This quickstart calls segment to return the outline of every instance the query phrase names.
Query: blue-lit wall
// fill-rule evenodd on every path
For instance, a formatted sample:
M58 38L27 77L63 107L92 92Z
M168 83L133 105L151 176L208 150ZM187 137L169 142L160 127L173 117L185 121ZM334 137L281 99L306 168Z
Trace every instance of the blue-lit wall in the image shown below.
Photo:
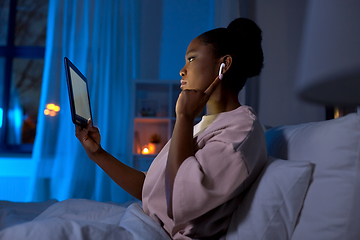
M215 10L215 0L184 0L180 1L166 0L154 0L152 1L143 1L140 11L141 18L140 21L140 40L138 52L139 52L137 78L142 79L150 79L173 80L180 79L179 73L185 63L185 54L187 47L191 40L207 30L214 28Z
M24 201L29 193L29 188L30 178L34 171L34 165L31 160L31 156L19 156L21 155L13 156L0 156L0 200L17 201Z
M214 28L215 4L215 0L191 1L187 0L185 1L164 1L164 11L163 31L161 45L160 72L159 79L180 79L179 73L185 63L185 55L188 44L196 37L202 33L211 29Z
M30 177L34 172L33 164L31 160L31 155L0 155L0 200L19 201L23 201L28 194ZM17 129L21 129L21 121L22 123L21 114L16 115L13 111L10 115L13 119L10 120L15 124L20 124ZM0 128L4 127L3 126L3 121L4 113L2 108L0 108Z

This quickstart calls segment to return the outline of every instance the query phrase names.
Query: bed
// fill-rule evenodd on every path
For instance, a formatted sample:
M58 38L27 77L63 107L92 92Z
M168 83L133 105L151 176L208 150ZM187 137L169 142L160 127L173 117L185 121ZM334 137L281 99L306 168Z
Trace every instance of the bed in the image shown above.
M265 131L269 157L268 162L259 176L248 190L232 217L230 225L226 235L221 239L236 240L242 239L261 240L280 240L284 239L301 240L323 239L332 240L360 240L360 114L354 113L337 119L326 121L289 126L281 126ZM161 226L150 219L142 210L139 202L132 203L125 206L114 203L105 203L82 199L70 199L60 202L53 200L41 203L26 203L0 202L0 239L146 239L170 239Z
M71 199L59 202L55 200L39 203L24 203L2 202L0 204L1 213L0 224L0 229L4 229L0 234L0 239L4 240L7 239L60 239L85 239L89 240L110 239L126 239L130 240L149 239L170 240L169 236L164 231L159 224L154 221L143 212L140 203L136 202L129 204L106 203L83 199Z

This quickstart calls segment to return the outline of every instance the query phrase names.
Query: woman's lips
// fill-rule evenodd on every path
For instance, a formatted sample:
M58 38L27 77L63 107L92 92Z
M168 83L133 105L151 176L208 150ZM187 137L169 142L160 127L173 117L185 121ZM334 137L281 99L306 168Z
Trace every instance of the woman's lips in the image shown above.
M181 85L180 87L183 91L184 86L188 83L184 80L179 81L181 82Z

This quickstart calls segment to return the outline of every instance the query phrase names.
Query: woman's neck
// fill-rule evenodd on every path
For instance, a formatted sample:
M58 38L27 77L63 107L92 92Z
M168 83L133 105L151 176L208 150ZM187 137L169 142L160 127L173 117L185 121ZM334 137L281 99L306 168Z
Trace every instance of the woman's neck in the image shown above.
M207 113L208 115L217 114L223 112L231 111L241 106L241 105L238 99L238 94L234 93L235 92L221 90L219 89L221 91L216 91L210 98L207 104Z

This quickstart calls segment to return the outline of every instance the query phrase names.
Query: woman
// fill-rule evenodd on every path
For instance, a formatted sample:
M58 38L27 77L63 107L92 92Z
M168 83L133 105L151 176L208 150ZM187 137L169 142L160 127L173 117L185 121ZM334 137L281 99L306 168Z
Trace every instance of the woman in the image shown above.
M101 148L99 130L89 124L84 130L76 125L76 135L91 159L96 163L121 187L135 197L143 201L143 211L160 224L173 239L210 238L219 238L225 234L233 211L239 203L243 193L259 173L266 161L266 142L261 126L251 108L240 104L238 100L238 94L245 84L246 79L260 74L263 64L263 55L261 47L261 31L255 23L249 19L237 18L226 28L219 28L203 33L190 43L185 56L186 64L180 72L182 91L176 103L176 122L171 139L155 159L146 174L131 168L123 164ZM193 122L206 104L208 116L193 128ZM217 74L222 63L226 64L222 72L222 80Z

